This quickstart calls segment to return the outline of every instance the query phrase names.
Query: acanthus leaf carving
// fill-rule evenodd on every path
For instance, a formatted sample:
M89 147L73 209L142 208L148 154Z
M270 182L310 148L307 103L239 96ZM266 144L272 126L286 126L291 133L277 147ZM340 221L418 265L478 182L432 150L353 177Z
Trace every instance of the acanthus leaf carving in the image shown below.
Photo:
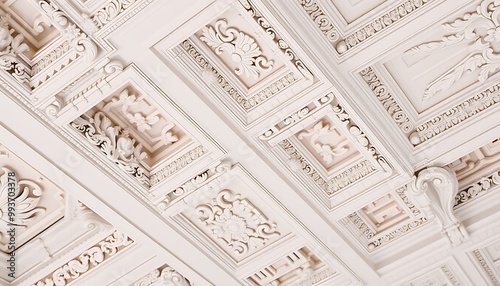
M238 255L243 255L254 249L261 248L267 244L270 239L281 235L276 229L276 225L268 220L251 202L246 199L242 199L240 194L236 194L226 189L219 192L216 197L211 202L199 205L196 208L200 221L204 223L210 230L215 237L224 241L228 247L233 249L234 253Z
M452 246L456 246L468 239L468 234L458 218L455 216L453 208L455 201L455 197L458 191L458 182L454 173L444 168L436 167L431 167L419 172L418 176L414 177L414 182L408 187L407 191L412 200L425 214L430 220L434 220L440 225L442 232L447 234L447 237Z
M262 71L270 71L273 67L274 62L266 59L262 54L262 51L253 38L233 27L227 27L227 22L221 19L216 22L213 27L209 26L202 29L203 36L200 37L200 40L204 41L208 46L212 47L217 54L221 54L224 52L228 52L231 56L232 61L238 65L234 72L238 75L244 74L248 77L253 77L254 79L258 79Z
M9 14L0 14L0 68L8 72L17 80L22 83L28 83L31 77L31 72L27 66L20 60L19 55L28 50L29 48L27 44L23 42L24 40L24 36L20 34L13 37L14 29L10 29L8 24Z
M88 116L82 115L69 124L85 136L87 140L97 147L110 160L127 173L130 174L143 184L148 187L150 184L147 171L143 166L145 165L144 160L147 155L142 149L142 145L130 137L128 129L123 129L119 126L113 125L110 119L105 116L103 112L97 112L93 118L84 118Z
M138 1L136 0L112 0L103 7L92 16L92 20L97 28L101 28L116 18L122 13Z
M443 24L444 29L452 34L445 35L440 41L434 41L418 45L406 51L407 55L424 55L429 54L447 47L463 43L467 43L467 50L469 53L462 61L450 69L437 79L429 84L424 93L423 100L427 100L435 95L439 92L446 90L462 78L466 72L473 72L479 69L478 81L481 83L485 82L489 77L500 69L500 54L495 45L500 43L500 23L497 15L500 7L500 2L493 0L483 0L477 8L475 12L465 14L463 18L459 18L450 23Z
M173 268L167 265L158 268L151 272L134 283L133 286L147 286L152 285L158 282L162 282L163 285L174 286L194 286L194 284L192 283Z
M9 183L13 183L9 179L8 174L13 171L7 167L2 167L3 174L0 177L0 242L4 242L9 226L14 226L17 228L25 228L35 219L45 212L45 209L38 206L38 204L43 192L40 186L34 182L26 179L17 180L17 178L14 179L14 192L13 196L8 196L9 190ZM15 207L15 216L13 217L9 216L9 205L10 199L14 199Z

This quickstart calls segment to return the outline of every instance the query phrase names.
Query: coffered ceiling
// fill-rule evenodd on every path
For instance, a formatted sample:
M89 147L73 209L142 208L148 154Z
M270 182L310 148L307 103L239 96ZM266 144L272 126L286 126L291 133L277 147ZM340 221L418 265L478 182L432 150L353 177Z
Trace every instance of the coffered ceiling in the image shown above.
M500 285L500 51L500 3L495 0L199 0L186 2L170 0L4 0L0 5L0 255L4 261L15 255L14 276L6 266L0 273L0 285L52 286L71 285L228 285L276 286L281 285ZM11 224L16 228L15 251L9 248ZM8 207L11 198L17 206L14 219Z

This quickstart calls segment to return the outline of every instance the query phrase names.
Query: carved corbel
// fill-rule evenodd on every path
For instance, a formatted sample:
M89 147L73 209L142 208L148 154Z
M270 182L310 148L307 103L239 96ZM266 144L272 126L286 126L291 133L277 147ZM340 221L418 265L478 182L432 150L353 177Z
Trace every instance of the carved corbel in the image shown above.
M441 228L442 233L446 233L448 239L452 246L456 246L468 239L468 234L458 218L455 216L453 208L455 201L455 197L458 191L458 182L454 172L444 168L438 167L430 167L421 171L414 178L413 184L407 189L407 193L411 197L413 202L423 211L430 220L435 220Z

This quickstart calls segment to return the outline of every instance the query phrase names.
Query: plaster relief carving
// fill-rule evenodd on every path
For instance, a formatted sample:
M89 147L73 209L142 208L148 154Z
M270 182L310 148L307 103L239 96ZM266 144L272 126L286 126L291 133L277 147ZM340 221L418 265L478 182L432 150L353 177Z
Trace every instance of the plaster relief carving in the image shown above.
M149 186L148 172L145 170L143 161L147 155L142 150L142 145L137 143L135 139L130 138L128 130L114 124L101 112L97 112L93 118L86 116L79 117L69 124L84 135L86 139L94 145L98 147L101 152L110 160L127 173L134 177L146 186Z
M246 279L254 285L264 286L273 285L281 285L286 286L290 285L299 286L305 286L316 285L325 282L333 277L338 273L320 260L319 258L306 247L302 247L277 261L253 274Z
M408 194L412 199L426 215L431 220L435 220L439 225L447 237L452 246L456 246L468 239L468 234L458 218L454 215L453 207L455 203L455 197L458 191L458 182L454 173L442 168L432 167L423 170L415 177L414 182L408 189Z
M31 286L54 286L52 285L62 286L67 285L93 269L95 267L106 262L109 258L114 256L121 252L133 243L133 240L118 230L111 235L107 237L92 247L84 251L77 257L67 262L63 265L44 278L35 283Z
M45 212L45 208L40 207L38 204L43 192L40 186L36 183L30 180L15 178L14 196L8 195L9 183L13 183L9 179L8 174L12 172L15 174L12 170L6 167L2 167L3 174L0 177L0 241L2 245L2 248L7 244L8 240L7 232L10 228L10 226L15 226L16 228L25 230L37 217L42 216ZM9 213L8 209L10 199L14 199L16 211L13 219L7 214Z
M29 49L28 45L24 41L24 35L20 34L13 36L14 30L9 27L8 23L10 18L8 14L0 14L0 67L9 73L20 82L29 82L30 78L30 71L19 57L23 53Z
M92 16L92 20L97 27L101 28L105 25L113 20L130 7L138 1L136 0L112 0L99 10Z
M358 239L368 252L372 252L389 243L408 234L414 230L425 224L428 220L415 205L416 204L405 195L406 185L368 204L362 208L350 214L346 217L340 220L356 239Z
M328 164L333 162L335 157L339 157L345 154L350 149L349 142L346 138L341 135L335 127L325 123L321 120L315 124L313 128L309 129L298 134L299 139L309 138L309 142L313 147L316 152L321 156L324 162ZM337 144L333 145L327 143L323 144L319 139L323 136L327 137L326 136L335 138L341 138Z
M280 237L280 233L276 229L276 224L272 223L271 221L246 199L242 198L240 194L236 194L231 191L226 189L219 192L216 197L209 203L198 205L196 208L200 221L204 223L215 237L224 241L227 245L227 247L233 249L233 252L238 255L243 255L252 250L264 247L272 237Z
M332 20L325 14L319 5L316 0L298 0L299 3L308 14L315 23L316 25L322 32L330 42L335 43L339 38L339 33L334 25Z
M212 28L212 26L204 27L202 30L203 36L199 38L212 48L213 48L217 55L226 52L230 54L232 61L238 65L234 72L238 75L243 75L257 79L260 77L261 72L273 70L273 62L264 57L260 48L253 38L246 34L232 27L228 28L226 20L218 20Z
M498 246L498 242L492 243L494 244L481 249L474 249L472 252L476 261L477 261L491 283L491 285L498 286L500 285L500 281L499 276L496 265L495 265L498 260L498 256L493 254L493 256L487 249L492 246Z
M144 286L157 285L178 286L193 286L195 285L173 268L167 265L163 265L137 281L132 286Z
M427 100L442 91L446 90L463 77L465 73L470 73L478 70L479 72L477 80L481 83L485 82L491 75L496 73L500 68L500 51L497 46L500 42L500 21L497 15L500 5L496 0L485 0L480 3L475 12L468 13L452 22L443 24L444 29L450 33L443 37L441 41L437 41L421 44L406 51L407 55L422 55L429 54L447 47L463 43L467 43L467 50L469 53L463 60L428 85L424 93L423 100Z

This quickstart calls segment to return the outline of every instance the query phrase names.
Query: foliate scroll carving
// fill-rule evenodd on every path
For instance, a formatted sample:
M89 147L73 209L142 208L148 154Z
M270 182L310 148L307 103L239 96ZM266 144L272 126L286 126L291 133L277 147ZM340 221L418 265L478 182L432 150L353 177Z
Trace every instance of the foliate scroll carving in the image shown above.
M376 170L375 167L366 160L360 162L345 170L328 180L322 177L320 173L310 164L306 158L304 158L291 142L287 140L284 140L278 143L278 144L286 153L290 158L290 164L294 171L302 171L313 180L315 184L325 191L329 196L351 185L372 173Z
M378 237L373 241L368 244L368 250L372 251L398 238L399 238L425 224L429 220L425 217L421 217L394 230L380 237Z
M161 117L158 110L147 115L145 115L141 112L131 112L129 108L139 104L145 98L141 97L138 97L134 94L129 94L128 90L124 89L118 96L112 98L110 102L103 107L103 111L108 112L112 107L119 106L122 114L126 117L131 124L134 124L139 132L143 132L149 130L157 123L158 123ZM168 124L162 129L161 134L156 138L152 138L156 141L161 141L165 145L170 145L173 143L177 142L179 138L170 131L174 124Z
M446 265L443 265L440 267L443 272L446 276L448 280L452 283L453 286L461 286L461 284L455 276L451 269Z
M76 24L71 21L67 16L54 2L46 0L39 0L39 7L47 16L52 22L63 34L69 42L71 46L76 52L82 56L88 61L92 61L96 57L97 53L97 48L96 44L89 39L87 35L78 28Z
M228 247L233 249L234 253L238 255L243 255L252 250L260 248L266 245L271 238L281 235L276 229L276 224L272 223L269 219L248 200L241 198L241 194L236 194L227 189L219 192L216 197L209 203L197 205L196 210L200 219L211 231L214 236L224 241Z
M232 27L227 28L227 23L224 19L216 21L213 27L212 26L204 27L202 30L203 36L199 38L209 46L212 47L217 55L225 52L229 53L233 62L239 66L235 69L235 74L240 75L244 74L248 77L253 77L254 79L258 79L262 71L270 71L273 67L273 61L269 61L263 56L260 48L252 37Z
M157 207L160 212L163 212L171 205L176 201L199 188L206 185L210 181L216 177L230 170L231 164L223 162L213 168L208 169L192 178L186 182L179 186L169 193L165 195L165 198L161 202L157 204Z
M353 122L349 115L339 103L333 107L334 114L347 126L348 130L356 139L369 153L376 161L383 171L388 172L392 171L391 167L385 158L370 141L363 131Z
M326 135L332 135L336 137L341 137L341 135L335 127L325 123L321 120L315 124L313 128L309 129L298 134L298 138L301 139L308 137L311 145L318 154L322 156L323 161L326 163L331 163L334 159L334 158L342 155L346 153L349 149L349 141L345 138L344 138L334 146L327 144L323 144L318 140L321 136Z
M475 183L460 191L456 194L455 199L454 207L460 206L486 193L495 187L500 186L500 171L497 171L490 175L491 176L481 178L478 182Z
M190 40L185 40L180 45L194 60L203 70L205 77L210 78L209 82L212 84L216 84L242 108L247 112L260 105L276 94L292 84L297 81L297 79L292 72L284 76L280 79L256 94L248 98L243 95L207 60L203 54L198 51L196 47L192 44Z
M38 204L43 192L40 186L35 182L25 179L18 180L15 177L15 183L9 180L8 174L14 171L6 167L2 167L3 174L0 177L0 243L6 243L8 238L7 233L9 225L25 229L34 220L45 213L45 208L39 207ZM8 206L11 199L14 199L16 208L16 212L14 217L9 217L9 210ZM9 183L14 183L14 196L8 196Z
M78 257L66 263L54 271L45 278L31 285L34 286L54 286L52 285L62 286L67 285L96 266L105 262L111 257L117 255L134 242L126 235L119 231L115 231L113 234L107 237L94 246L81 253Z
M28 45L22 41L24 41L24 36L20 34L13 36L14 29L10 29L8 24L9 14L0 14L0 68L8 72L17 80L22 83L28 83L31 77L31 72L27 66L20 60L19 55L28 50Z
M446 169L437 167L432 167L423 170L415 178L413 184L407 189L408 193L412 199L426 215L430 219L435 219L440 226L443 232L447 234L447 238L452 245L456 246L468 239L468 235L465 229L459 220L455 215L453 211L453 207L455 203L455 197L458 191L458 182L454 173Z
M153 285L158 283L162 285L175 286L194 286L194 284L192 283L177 271L168 265L163 266L158 268L153 271L147 275L143 277L134 283L133 286L148 286Z
M314 76L313 75L310 70L306 67L302 61L284 39L280 37L274 28L270 25L269 21L262 16L258 10L254 8L250 2L246 0L240 1L240 2L247 11L254 19L265 32L272 38L279 48L289 60L293 63L306 79L312 80Z
M144 160L147 155L142 150L142 145L136 142L135 139L131 138L127 129L123 129L119 126L113 124L110 119L105 116L103 112L97 112L92 119L85 115L83 115L69 124L84 136L89 142L98 147L101 152L110 160L127 173L134 177L145 186L149 187L149 183L148 173L144 167Z
M405 133L409 133L414 130L414 125L410 119L408 115L397 102L394 96L389 90L387 86L380 80L378 76L371 67L367 67L367 68L361 71L360 74L365 82L366 82L377 98L401 130Z
M136 0L113 0L108 3L102 8L93 15L92 20L97 27L101 28L105 25L113 20L130 7L138 1Z
M467 50L469 53L462 61L450 69L437 79L428 85L424 93L423 100L433 97L439 92L449 89L453 84L461 79L466 72L470 72L479 71L478 80L481 83L485 82L489 77L500 69L500 50L496 47L500 42L500 20L498 16L500 5L499 1L491 0L483 0L478 6L475 12L467 13L461 18L456 19L452 22L443 24L444 29L450 33L442 38L440 41L435 41L418 45L405 52L409 55L424 55L429 54L447 47L463 43L467 43Z
M337 43L336 47L337 53L343 54L359 45L376 34L399 22L403 19L419 10L433 0L408 0L399 5L375 19L361 29L353 33Z
M333 25L333 21L325 14L319 5L316 0L298 0L299 3L308 14L317 26L330 42L335 43L339 38L339 33L335 26Z

